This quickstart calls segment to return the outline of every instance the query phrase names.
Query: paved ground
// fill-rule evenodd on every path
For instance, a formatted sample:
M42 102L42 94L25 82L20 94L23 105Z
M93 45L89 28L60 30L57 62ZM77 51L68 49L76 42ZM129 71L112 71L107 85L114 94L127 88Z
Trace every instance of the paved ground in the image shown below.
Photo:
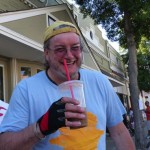
M116 150L116 148L113 141L112 140L110 136L107 136L106 141L106 150Z
M106 150L117 150L114 143L109 135L108 137L107 135L106 142ZM134 138L134 137L133 136L133 138Z
M116 148L113 141L112 141L111 137L107 135L106 138L106 150L116 150ZM147 130L146 123L145 121L145 132L144 130L146 136L147 133ZM145 138L147 144L149 142L150 140L149 138L149 140ZM149 149L146 150L150 150L150 146ZM134 141L134 136L133 139Z

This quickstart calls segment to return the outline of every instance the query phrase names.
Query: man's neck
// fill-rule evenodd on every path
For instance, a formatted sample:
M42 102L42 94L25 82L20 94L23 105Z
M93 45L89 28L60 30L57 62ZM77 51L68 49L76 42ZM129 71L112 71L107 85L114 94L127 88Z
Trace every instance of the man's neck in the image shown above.
M57 78L55 75L54 77L50 70L49 68L47 71L46 69L46 74L50 81L57 85L58 85L68 80L65 79L67 78L61 79L57 79ZM77 73L75 78L72 80L80 80L80 73Z

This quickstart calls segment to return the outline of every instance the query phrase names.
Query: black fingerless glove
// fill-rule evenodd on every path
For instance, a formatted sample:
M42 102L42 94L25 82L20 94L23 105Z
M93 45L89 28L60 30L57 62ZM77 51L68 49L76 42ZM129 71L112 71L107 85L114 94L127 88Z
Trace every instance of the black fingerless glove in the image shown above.
M52 133L56 131L59 128L65 126L65 113L64 115L65 109L65 103L62 103L61 100L61 99L57 101L52 104L49 109L37 122L39 125L39 127L43 135L47 135Z

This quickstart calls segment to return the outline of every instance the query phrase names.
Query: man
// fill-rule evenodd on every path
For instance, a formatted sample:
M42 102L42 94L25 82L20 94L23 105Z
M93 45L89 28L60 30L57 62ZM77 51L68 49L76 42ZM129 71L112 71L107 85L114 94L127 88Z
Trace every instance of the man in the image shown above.
M122 122L122 116L125 112L125 110L107 78L101 73L96 71L92 71L84 69L80 69L83 58L83 48L80 39L80 34L77 28L71 23L61 21L57 21L45 30L44 47L44 52L47 69L29 78L22 80L16 87L12 95L8 111L0 129L1 134L0 137L0 149L19 150L27 150L31 149L36 150L57 150L61 149L68 150L74 149L75 150L89 150L93 149L104 150L106 149L106 126L108 127L111 135L116 144L118 150L134 150L135 148L132 140L126 128ZM88 124L86 127L80 128L82 119L85 119L85 110L77 105L80 103L75 99L59 96L58 85L66 81L67 81L66 73L64 67L64 59L66 60L71 80L81 80L84 84L86 103L86 109L88 116ZM69 129L77 127L79 129Z
M145 104L146 108L147 107L145 111L147 120L147 125L148 133L147 138L150 139L150 110L149 101L146 101Z

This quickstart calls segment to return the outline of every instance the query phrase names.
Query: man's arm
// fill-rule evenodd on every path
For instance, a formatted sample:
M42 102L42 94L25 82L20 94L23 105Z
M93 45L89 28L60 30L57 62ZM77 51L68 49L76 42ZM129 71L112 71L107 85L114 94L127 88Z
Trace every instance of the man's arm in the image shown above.
M85 109L78 106L79 103L80 102L71 98L63 98L53 103L45 114L34 124L20 131L16 132L8 132L0 134L0 150L29 150L42 138L44 138L44 136L48 135L54 132L60 128L61 127L67 126L70 127L80 127L81 125L80 119L85 119ZM76 120L77 121L70 121L67 119L72 119L72 118ZM62 120L63 120L64 123L60 123L61 121ZM63 115L58 115L58 113L60 113ZM61 119L59 118L61 117L64 119Z
M109 128L109 129L111 136L115 143L117 150L135 150L135 146L131 137L127 129L123 123L122 122L117 125L113 127Z
M35 135L35 124L32 125L26 128L21 131L17 132L11 132L1 133L0 136L0 150L31 150L33 146L34 144L35 146L35 142L36 143L41 139L38 139ZM40 137L40 133L36 133L39 134ZM42 133L41 136L42 138Z

